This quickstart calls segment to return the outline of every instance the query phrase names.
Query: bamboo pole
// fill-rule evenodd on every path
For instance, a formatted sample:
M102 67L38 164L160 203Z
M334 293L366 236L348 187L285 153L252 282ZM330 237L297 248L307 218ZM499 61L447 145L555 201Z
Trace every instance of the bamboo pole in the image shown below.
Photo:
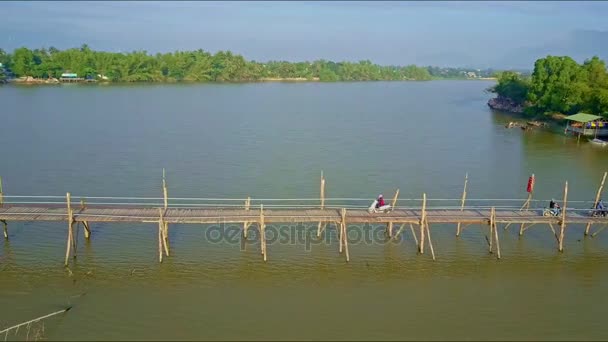
M465 173L465 179L462 197L461 200L461 213L464 209L466 197L466 192L468 181L468 173L469 172ZM461 232L461 222L458 222L457 227L457 231L456 236L459 237Z
M401 234L404 229L405 225L405 223L402 223L397 231L398 232L394 234L393 239L395 239Z
M601 228L591 235L591 237L594 237L602 231L606 229L608 227L606 226L605 226Z
M341 254L343 250L343 226L341 222L338 234L339 238L339 253Z
M265 232L265 223L263 209L263 204L261 204L260 207L260 234L261 252L263 256L263 261L267 261L266 247Z
M415 233L413 225L411 223L409 224L410 230L411 232L415 241L417 249L418 247L419 249L419 244L418 239Z
M165 169L163 167L163 180L162 178L163 188L164 204L164 208L167 209L168 205L168 194L167 190L165 173Z
M2 182L2 178L0 175L0 207L3 206L3 191Z
M395 209L398 197L400 191L399 187L396 191L396 192L391 203L391 211L393 211Z
M90 238L91 233L90 228L88 221L83 221L84 233L85 239L89 240Z
M320 197L321 207L322 211L324 209L325 197L325 179L323 173L323 171L321 171L321 176L320 193Z
M393 236L393 223L391 220L387 225L387 231L389 238L392 238Z
M87 239L87 241L90 237L90 227L87 221L83 221L83 227L85 239ZM81 212L86 209L86 202L84 198L82 198L81 201Z
M500 247L496 219L496 212L494 207L492 207L493 225L494 235L495 241L496 239L497 258L498 259L502 258L501 257Z
M494 207L491 208L490 218L490 222L489 227L490 225L489 240L489 253L493 253L493 243L494 239L493 235L494 225Z
M567 203L568 187L568 183L566 180L564 191L564 196L562 214L560 233L559 246L559 251L563 253L563 245L565 229L566 221L565 223L566 217Z
M162 232L162 224L160 220L159 219L158 226L158 248L159 258L159 262L162 263L163 259L163 254L162 239L163 241Z
M1 220L3 224L4 236L5 240L8 241L8 227L7 227L8 225L6 221L7 220Z
M0 330L0 335L6 333L7 336L9 331L17 329L18 330L21 326L25 326L53 316L69 311L72 307L70 306L65 309L54 312L25 322L9 327L1 331Z
M348 239L347 231L346 212L346 208L342 208L341 213L341 218L342 218L341 222L342 226L343 234L342 233L344 247L346 256L346 261L349 262L350 258L349 259Z
M426 217L426 193L423 193L423 200L421 217L419 225L420 225L420 239L419 250L420 254L424 254L424 248L425 230L425 226L424 228Z
M243 227L243 234L246 239L247 237L247 232L250 223L247 221L245 221ZM251 198L249 197L248 196L245 202L245 210L248 211L250 210L250 206Z
M321 233L323 232L326 227L327 224L323 222L319 222L317 232L317 237L320 237Z
M437 260L436 259L435 257L434 248L432 242L430 233L430 229L427 218L426 217L424 222L426 227L427 237L433 261Z
M322 210L324 209L325 197L325 180L324 176L323 171L321 171L320 190L320 209ZM321 221L320 221L318 225L317 233L317 237L320 237L321 233L325 228L326 224Z
M608 172L604 172L603 176L594 201L593 208L594 211L599 201L606 179ZM591 222L589 222L586 226L585 232L584 234L586 237L589 233Z
M73 227L73 217L71 205L71 197L70 192L66 193L67 213L68 229L68 233L66 250L65 259L65 266L68 266L69 260L69 255L70 257L72 247L76 247L74 246Z

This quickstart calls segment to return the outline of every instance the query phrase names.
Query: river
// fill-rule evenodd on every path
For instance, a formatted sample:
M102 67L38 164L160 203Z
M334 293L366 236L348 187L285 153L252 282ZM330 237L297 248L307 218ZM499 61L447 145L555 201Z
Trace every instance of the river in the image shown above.
M381 192L389 199L398 187L405 206L424 193L431 199L461 198L465 173L469 175L467 197L525 199L528 175L536 175L535 198L561 200L565 181L569 182L569 199L592 201L603 172L608 170L607 150L553 132L504 129L511 116L490 111L486 103L491 95L483 92L493 81L434 81L418 82L300 83L100 86L0 86L0 170L6 195L63 195L161 197L162 168L166 169L169 197L274 198L318 198L320 171L325 173L327 197L373 198ZM243 244L209 242L206 226L172 225L170 231L172 255L159 264L157 258L157 225L93 224L90 242L78 235L78 258L68 271L64 267L66 223L9 223L10 240L0 244L0 329L72 305L70 312L44 321L44 337L53 340L183 339L456 339L460 340L531 339L608 339L603 309L608 288L608 233L584 239L582 226L568 225L563 253L557 252L556 242L548 226L533 226L520 238L515 227L500 231L502 260L489 253L481 226L470 226L456 239L454 226L432 226L436 262L427 253L418 256L410 233L395 242L351 243L349 264L338 252L337 243L276 243L268 245L268 262L263 263L255 239ZM24 330L8 338L25 339Z

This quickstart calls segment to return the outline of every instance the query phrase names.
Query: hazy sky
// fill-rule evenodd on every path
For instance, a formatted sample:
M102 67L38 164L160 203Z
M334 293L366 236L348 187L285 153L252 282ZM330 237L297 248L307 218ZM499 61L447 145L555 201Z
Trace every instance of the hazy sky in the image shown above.
M608 2L506 2L457 1L443 2L255 2L251 1L227 2L54 2L2 2L0 6L0 48L11 51L19 46L69 48L86 43L94 49L118 51L146 50L153 53L187 49L203 49L208 51L229 50L255 60L308 60L321 59L358 61L366 58L380 64L498 67L532 67L535 58L547 53L580 54L596 54L604 58L607 47L595 41L608 37ZM586 40L584 47L578 46Z

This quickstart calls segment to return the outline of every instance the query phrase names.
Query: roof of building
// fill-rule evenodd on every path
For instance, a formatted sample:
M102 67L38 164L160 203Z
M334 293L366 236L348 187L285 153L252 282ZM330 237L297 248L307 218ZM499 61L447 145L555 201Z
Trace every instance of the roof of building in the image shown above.
M564 118L564 119L572 121L580 122L584 123L600 119L603 117L585 113L579 113L577 114L571 115Z

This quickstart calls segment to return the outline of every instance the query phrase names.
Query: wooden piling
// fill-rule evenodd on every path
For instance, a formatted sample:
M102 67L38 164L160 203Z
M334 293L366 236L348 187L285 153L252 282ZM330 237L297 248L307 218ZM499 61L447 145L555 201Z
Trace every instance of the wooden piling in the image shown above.
M347 231L346 212L346 208L342 208L341 211L341 218L342 234L342 238L346 257L346 261L349 262L349 257L348 240Z
M416 247L419 248L419 244L417 236L415 233L415 231L413 225L411 223L409 224L410 230L411 232L416 244Z
M419 223L420 227L420 237L419 250L420 254L424 254L424 247L425 231L426 211L426 193L423 193L423 200L421 218Z
M83 221L83 227L85 239L87 239L87 241L90 237L90 227L88 221ZM81 200L81 212L86 209L86 201L83 197Z
M395 209L398 197L400 190L399 188L398 188L395 193L395 194L391 203L391 209L389 210L393 211Z
M74 258L75 256L75 244L73 230L73 214L71 206L71 196L69 192L66 195L67 211L68 231L67 244L66 248L65 261L65 266L68 266L69 262L69 257L72 252L72 248L74 248Z
M568 191L568 183L566 180L564 191L564 195L562 213L561 226L560 230L559 249L560 252L563 252L563 245L564 237L566 222L567 199Z
M323 222L319 222L318 225L317 233L317 237L320 237L321 233L323 232L326 227L327 224Z
M265 236L265 224L263 208L263 204L261 204L260 207L260 225L259 223L260 230L260 234L261 252L263 256L263 261L267 261L266 243Z
M494 233L494 237L493 238L495 239L497 254L497 259L500 259L501 257L500 247L499 240L497 225L496 220L496 212L495 207L492 207L492 224Z
M325 179L323 173L323 171L321 171L320 196L320 206L322 210L324 209L325 197Z
M389 238L392 238L393 236L393 223L391 220L387 225L387 233Z
M247 237L247 231L249 227L250 223L248 221L244 221L243 228L243 235L246 239ZM251 198L249 197L248 196L245 202L245 210L247 211L251 210L250 209Z
M464 209L466 197L466 192L468 181L468 173L469 172L465 173L465 179L462 197L461 200L461 211L465 210ZM459 237L461 232L461 222L458 222L457 225L457 229L456 236Z
M162 178L163 188L164 204L164 208L167 209L168 205L168 193L167 189L165 173L165 169L163 167L163 180Z
M494 238L493 234L494 226L494 207L492 207L491 210L490 214L489 227L490 228L489 235L489 252L490 254L493 253L493 244Z
M593 208L594 211L599 201L608 173L608 172L604 172L603 176L594 201ZM591 226L591 222L589 222L586 226L586 228L584 234L586 237L589 233L589 231Z
M3 201L3 189L2 182L2 178L0 175L0 207L2 207L4 202Z
M8 225L6 221L4 220L0 220L3 224L4 237L7 242L8 240Z
M437 260L436 259L435 256L434 249L431 238L430 229L427 218L425 218L424 224L426 228L426 230L429 246L430 248L433 261Z
M164 220L165 210L161 208L159 208L159 225L161 244L162 248L164 251L166 256L169 256L168 233L168 223ZM161 257L161 261L162 263L162 259Z

